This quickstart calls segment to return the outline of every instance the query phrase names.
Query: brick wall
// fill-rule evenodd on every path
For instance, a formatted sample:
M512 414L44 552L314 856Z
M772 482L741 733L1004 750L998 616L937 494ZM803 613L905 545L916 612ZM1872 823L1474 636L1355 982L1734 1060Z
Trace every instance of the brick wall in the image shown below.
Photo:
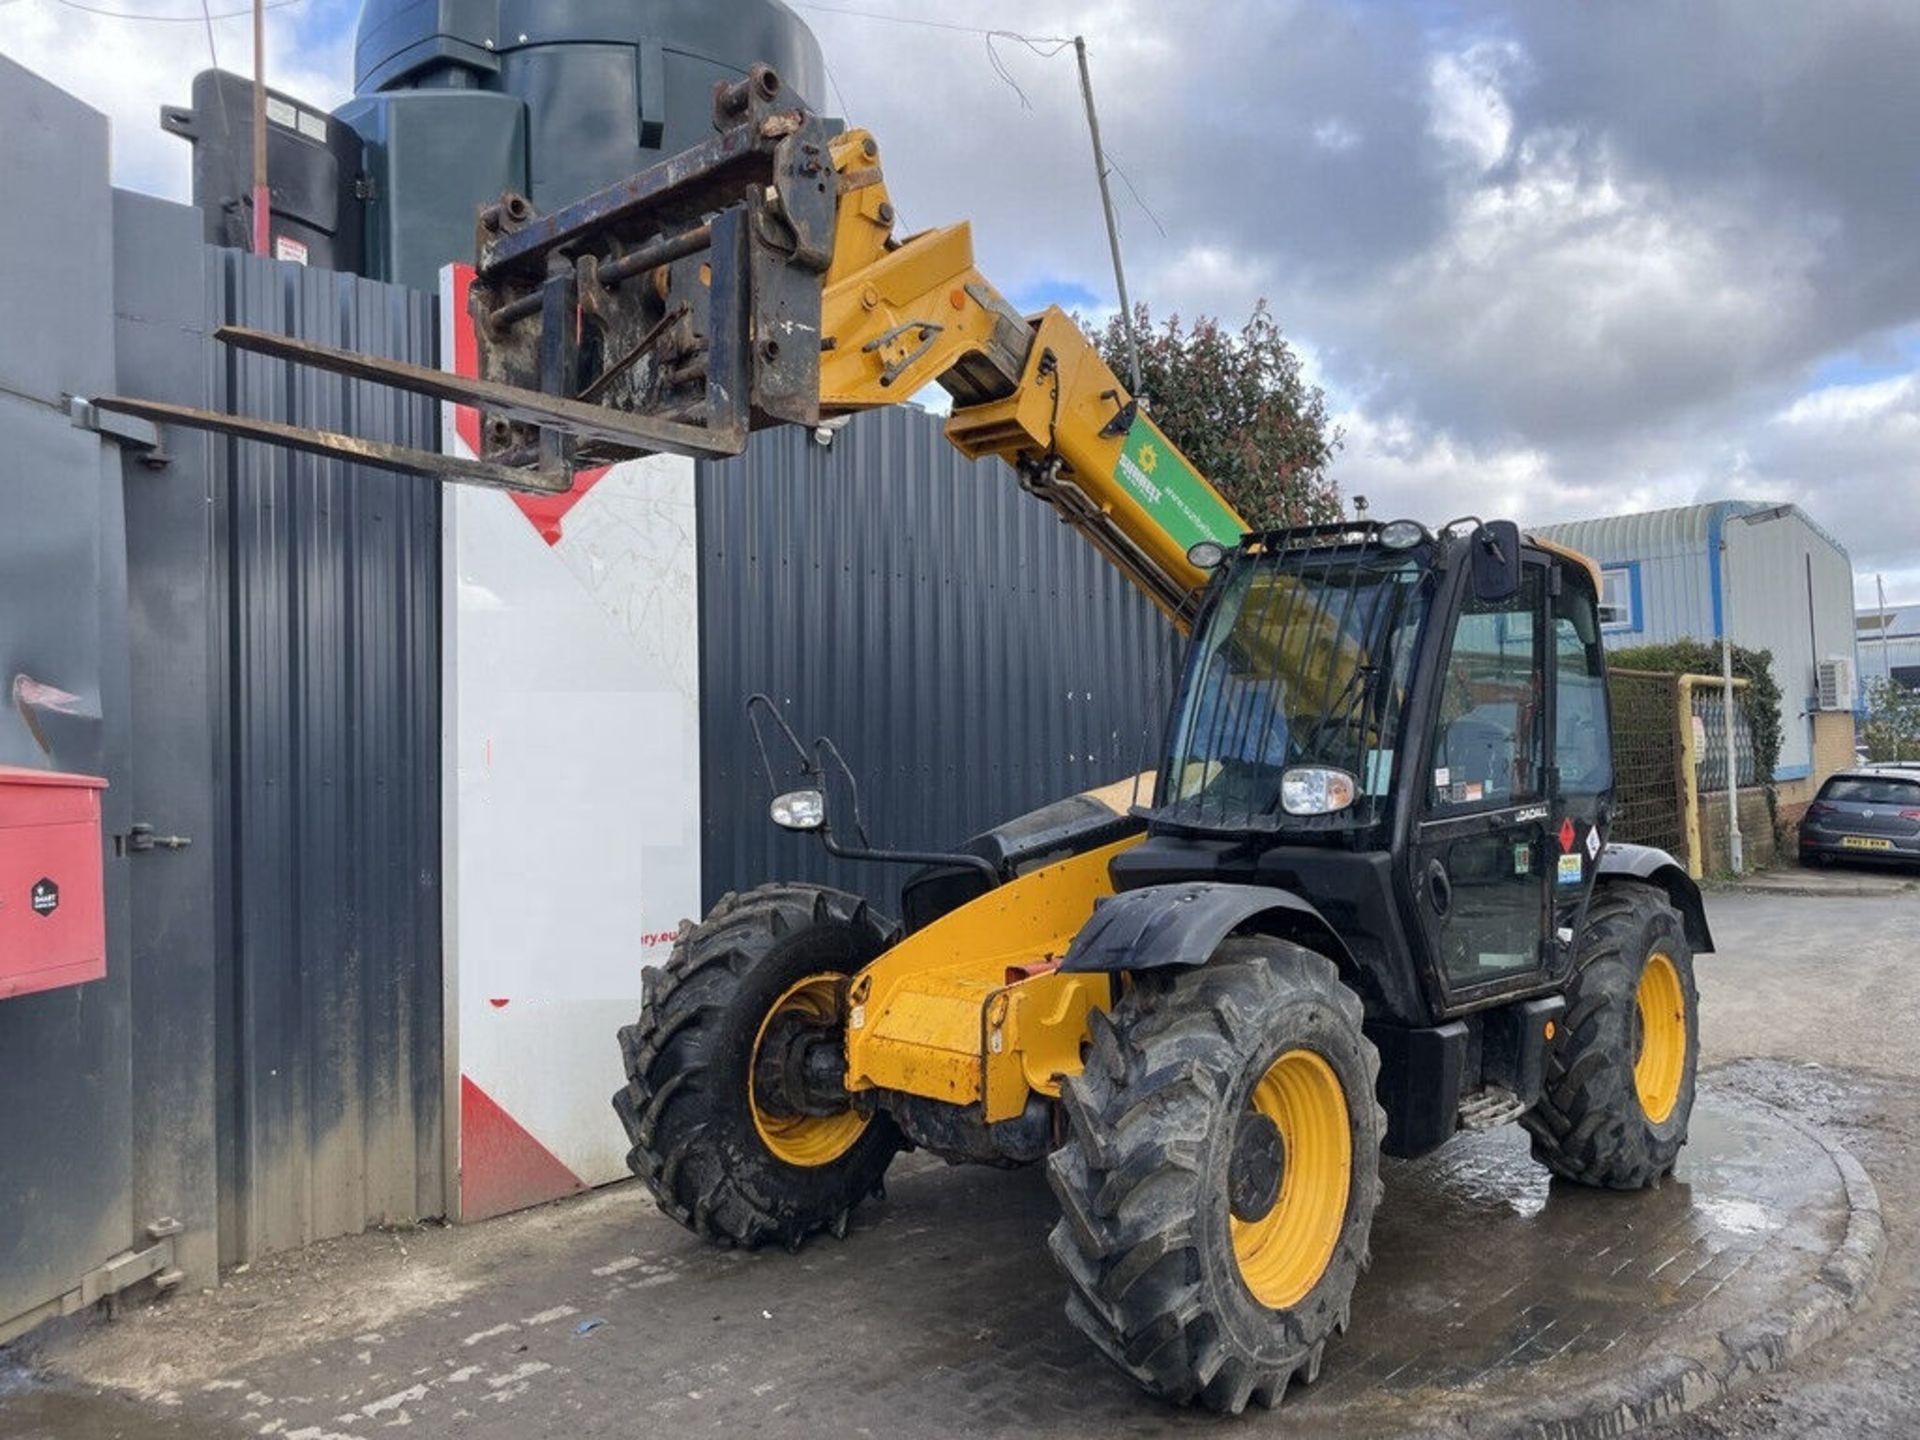
M1768 812L1764 790L1757 786L1740 789L1739 804L1745 864L1748 871L1773 865L1776 852L1776 840ZM1729 873L1726 801L1724 790L1701 795L1701 818L1704 873L1709 876Z

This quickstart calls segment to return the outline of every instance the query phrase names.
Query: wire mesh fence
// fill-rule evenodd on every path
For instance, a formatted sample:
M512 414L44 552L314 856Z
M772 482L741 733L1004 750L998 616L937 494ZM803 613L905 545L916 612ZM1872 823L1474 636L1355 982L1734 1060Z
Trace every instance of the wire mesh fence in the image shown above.
M1727 740L1725 721L1726 708L1721 690L1696 687L1692 695L1692 720L1695 726L1697 765L1697 783L1702 791L1717 791L1725 789ZM1737 697L1733 708L1734 730L1733 740L1738 784L1743 788L1757 784L1757 768L1749 717L1745 704Z
M1684 859L1687 844L1681 790L1681 750L1677 724L1679 679L1673 675L1616 670L1609 673L1616 800L1615 815L1610 834L1614 840L1655 846Z

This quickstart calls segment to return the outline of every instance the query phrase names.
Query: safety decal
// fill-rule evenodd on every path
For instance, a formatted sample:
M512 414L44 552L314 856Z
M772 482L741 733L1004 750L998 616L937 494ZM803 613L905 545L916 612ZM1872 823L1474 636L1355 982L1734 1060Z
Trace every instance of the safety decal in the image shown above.
M1597 858L1602 844L1597 824L1589 828L1587 833L1586 848L1589 859Z
M1563 819L1557 833L1561 848L1563 853L1572 852L1577 838L1577 832L1571 817Z
M1559 856L1558 869L1558 884L1563 885L1577 885L1583 880L1583 861L1581 855L1575 851Z

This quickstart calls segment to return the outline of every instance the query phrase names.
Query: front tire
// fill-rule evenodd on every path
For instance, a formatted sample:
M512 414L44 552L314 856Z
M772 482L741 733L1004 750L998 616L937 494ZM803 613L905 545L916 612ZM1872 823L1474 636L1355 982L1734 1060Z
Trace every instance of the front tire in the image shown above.
M1049 1160L1049 1179L1063 1209L1049 1248L1069 1282L1068 1317L1120 1368L1163 1399L1237 1414L1250 1401L1276 1405L1291 1378L1315 1379L1327 1337L1345 1328L1353 1288L1368 1259L1369 1228L1380 1196L1379 1153L1386 1119L1375 1097L1379 1058L1362 1031L1362 1006L1326 958L1284 941L1255 938L1226 941L1208 965L1138 973L1110 1017L1094 1013L1085 1071L1063 1085L1069 1137Z
M1698 1051L1697 993L1691 952L1680 916L1658 888L1634 882L1604 882L1596 891L1578 944L1574 973L1566 992L1567 1008L1546 1053L1543 1096L1520 1120L1532 1137L1532 1155L1558 1176L1589 1186L1627 1190L1651 1186L1671 1172L1686 1141L1694 1098Z
M630 1139L629 1167L645 1182L666 1214L713 1244L752 1247L774 1240L795 1249L808 1235L827 1228L844 1235L851 1208L877 1189L902 1139L888 1116L847 1107L833 1114L775 1113L755 1086L755 1065L776 1012L818 1026L829 1037L839 1024L838 1001L845 980L891 945L895 930L857 897L814 885L771 885L724 899L700 925L684 928L664 969L646 971L640 1019L618 1032L629 1082L612 1100Z

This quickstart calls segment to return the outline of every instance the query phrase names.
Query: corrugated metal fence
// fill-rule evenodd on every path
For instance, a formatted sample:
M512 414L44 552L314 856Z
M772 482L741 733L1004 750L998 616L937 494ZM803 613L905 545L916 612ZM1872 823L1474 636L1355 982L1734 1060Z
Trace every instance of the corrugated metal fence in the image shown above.
M781 833L766 818L767 793L743 707L749 693L768 693L804 739L831 734L860 778L866 819L876 845L946 846L1049 801L1151 767L1177 668L1177 637L1157 611L1043 505L1024 494L1000 462L969 462L947 445L940 416L901 406L858 417L826 447L801 430L762 432L744 458L699 469L702 648L703 884L709 906L724 892L778 878L823 880L866 895L895 913L903 868L832 861L812 837Z
M216 561L228 638L224 681L231 891L223 907L223 1000L233 1008L220 1061L222 1258L229 1260L391 1220L442 1213L439 831L439 491L434 481L351 467L292 452L230 441L215 445ZM217 251L208 267L210 319L291 333L319 343L428 364L435 363L435 302L419 292ZM230 351L213 354L215 408L428 448L438 444L435 406L401 393Z

